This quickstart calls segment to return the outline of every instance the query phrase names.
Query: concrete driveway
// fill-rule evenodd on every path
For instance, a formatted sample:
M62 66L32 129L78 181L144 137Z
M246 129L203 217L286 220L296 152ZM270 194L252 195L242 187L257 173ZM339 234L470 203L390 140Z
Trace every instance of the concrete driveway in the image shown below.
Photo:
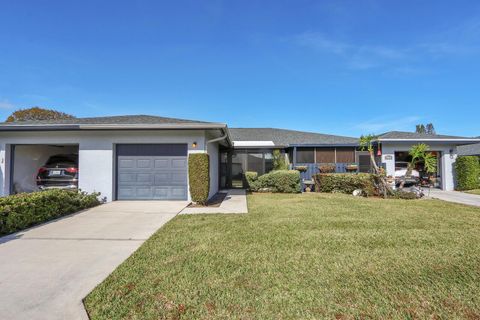
M0 318L12 320L17 319L88 319L81 300L160 227L171 219L188 204L183 201L141 201L129 202L119 201L104 205L42 225L20 233L0 238Z
M427 194L432 198L438 199L450 202L458 203L467 205L476 206L480 207L480 195L470 194L462 192L454 191L444 191L436 189L432 189L429 194L427 190Z

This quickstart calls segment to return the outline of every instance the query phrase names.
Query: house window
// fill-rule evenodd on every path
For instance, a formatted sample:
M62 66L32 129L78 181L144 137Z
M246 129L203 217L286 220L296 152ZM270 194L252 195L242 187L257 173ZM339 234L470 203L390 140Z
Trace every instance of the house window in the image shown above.
M297 160L296 158L297 163L314 163L314 148L297 148Z
M355 149L351 148L347 148L343 147L344 148L336 148L336 162L339 163L354 163L355 161Z
M335 149L333 148L316 148L316 162L319 163L335 163Z
M221 155L220 160L220 171L221 175L220 180L220 186L223 187L244 188L244 174L248 171L257 172L259 176L269 172L273 169L273 153L271 149L245 149L241 150L224 151Z
M264 173L263 164L263 153L248 153L247 160L247 171L256 172L260 175Z

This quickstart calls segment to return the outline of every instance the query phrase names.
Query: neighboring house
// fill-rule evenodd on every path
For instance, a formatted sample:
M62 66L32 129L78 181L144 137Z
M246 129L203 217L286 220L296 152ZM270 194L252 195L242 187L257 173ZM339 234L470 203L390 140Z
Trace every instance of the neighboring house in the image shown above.
M370 159L368 153L359 149L358 138L270 128L245 128L229 129L226 124L167 118L153 116L138 115L43 121L35 121L11 123L0 123L0 195L37 190L35 179L38 171L50 156L61 154L78 154L79 169L78 184L80 189L90 192L97 191L109 200L190 200L187 159L189 154L201 152L210 154L210 197L221 188L244 187L244 172L255 171L262 174L273 169L273 150L279 149L292 167L303 165L308 166L310 176L322 164L335 164L338 172L343 172L348 165L357 164L360 172L370 171ZM450 190L454 188L453 164L457 155L457 146L466 144L479 143L480 139L434 135L422 135L404 132L389 132L378 137L379 160L386 169L388 175L394 175L396 162L408 159L407 151L414 144L422 142L429 144L438 156L438 173L441 189Z
M312 164L319 165L323 163L336 164L339 171L344 171L345 166L352 163L361 163L366 164L360 168L367 173L370 169L370 160L368 154L358 150L358 138L331 135L272 128L231 128L230 132L233 140L233 148L221 150L221 177L220 186L225 188L232 187L244 187L243 173L247 171L255 171L262 174L271 170L273 166L273 149L280 149L288 161L293 167ZM313 172L307 172L308 179Z
M464 145L480 142L479 138L460 137L456 136L422 134L409 132L391 131L378 136L378 142L380 143L381 155L381 162L385 168L387 175L395 175L396 163L409 160L408 152L412 145L420 143L424 143L430 146L430 149L437 155L437 174L438 186L444 190L453 190L455 186L454 168L453 166L458 154L457 147Z

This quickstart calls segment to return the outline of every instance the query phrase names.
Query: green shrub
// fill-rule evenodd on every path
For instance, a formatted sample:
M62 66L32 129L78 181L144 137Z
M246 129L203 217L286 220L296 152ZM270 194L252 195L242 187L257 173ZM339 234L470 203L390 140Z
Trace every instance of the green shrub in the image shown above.
M390 198L397 199L412 200L417 199L419 198L416 193L408 191L402 190L392 190L392 195L389 196Z
M204 205L207 203L209 192L210 187L209 164L209 155L205 153L199 153L195 154L189 154L189 161L188 165L189 169L189 185L192 201L202 205Z
M258 191L258 173L256 172L247 171L245 174L245 179L247 184L247 188L252 191Z
M273 149L273 170L287 170L288 168L288 166L285 159L285 154L280 151L279 149L275 149L274 151Z
M56 218L98 205L100 202L98 199L99 193L88 194L84 192L69 190L62 190L55 189L31 193L23 193L0 198L0 235L9 234Z
M251 191L266 191L278 193L297 193L301 191L300 180L300 173L296 170L278 170L259 176L257 176L256 172L248 172L245 174L247 182Z
M470 190L480 188L480 169L479 158L475 156L461 156L456 159L455 167L457 183L456 190Z
M352 194L354 190L361 189L367 196L371 196L376 194L374 183L373 175L364 173L355 174L349 173L322 173L314 175L315 187L316 192L339 193Z

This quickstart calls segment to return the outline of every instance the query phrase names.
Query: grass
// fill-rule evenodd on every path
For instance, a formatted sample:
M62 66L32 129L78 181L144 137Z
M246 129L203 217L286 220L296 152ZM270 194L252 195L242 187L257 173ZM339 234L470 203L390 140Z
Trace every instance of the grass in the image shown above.
M346 195L324 194L283 195L277 194L257 194L248 197L250 213L246 215L202 215L178 216L162 228L87 297L85 303L92 319L359 319L365 318L418 319L480 319L480 209L434 200L390 200L355 198Z
M480 189L474 189L476 190L472 190L464 191L464 192L472 194L480 195Z

